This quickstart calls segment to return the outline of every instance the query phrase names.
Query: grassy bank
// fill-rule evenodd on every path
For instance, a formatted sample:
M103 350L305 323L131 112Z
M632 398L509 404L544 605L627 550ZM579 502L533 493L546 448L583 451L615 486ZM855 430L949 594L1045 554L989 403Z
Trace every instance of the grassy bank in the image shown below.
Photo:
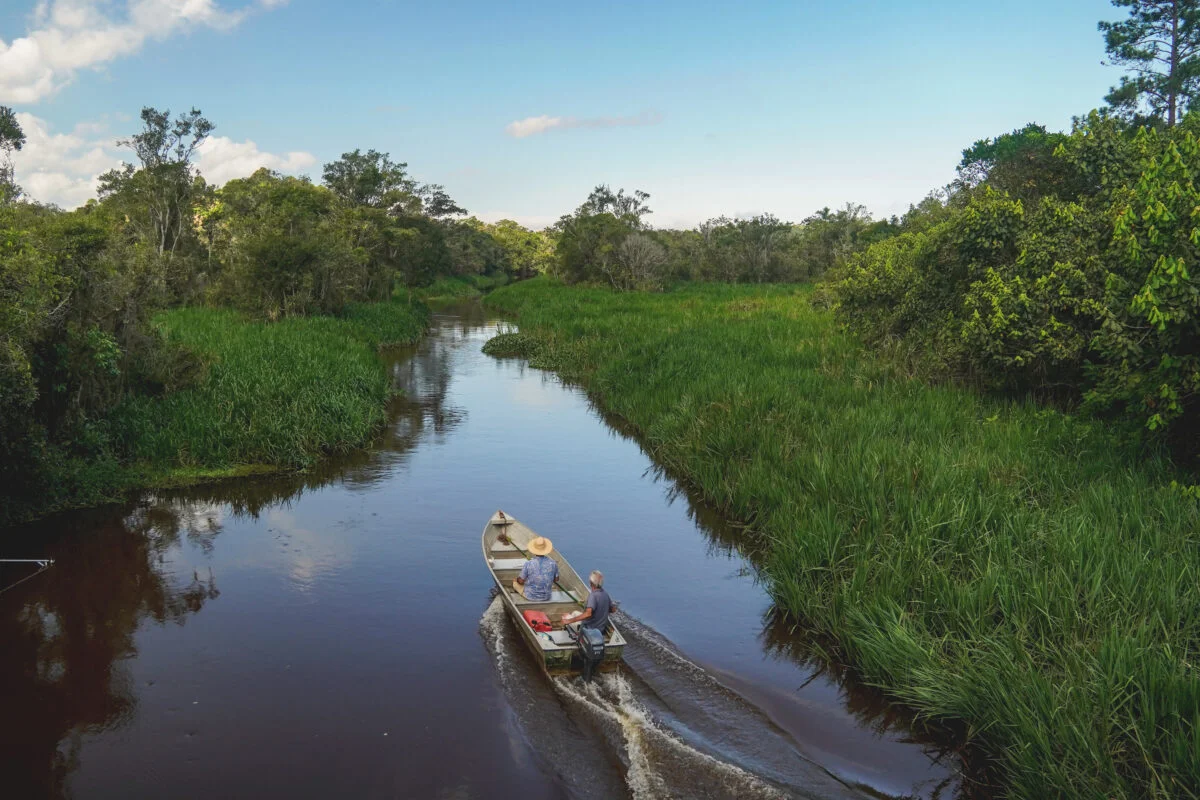
M206 365L196 384L160 397L134 396L120 404L99 427L109 443L102 458L61 457L53 460L44 497L12 498L7 513L10 522L60 509L117 499L130 489L148 486L180 485L281 469L304 468L323 456L362 446L383 426L391 393L390 380L378 350L417 341L427 328L428 314L424 306L397 302L351 305L342 317L299 317L273 323L252 320L235 311L186 307L162 313L153 321L167 336L200 356Z
M752 524L771 545L761 566L778 604L833 643L866 679L933 718L966 722L969 736L990 755L1008 793L1022 797L1188 797L1200 794L1200 676L1195 667L1200 638L1200 509L1171 485L1169 464L1132 460L1096 425L1031 406L994 404L955 387L930 387L873 357L836 329L831 317L810 307L803 287L692 286L665 294L615 294L534 280L496 290L486 302L519 318L522 334L492 345L585 384L603 406L636 426L658 462L686 477L732 518Z
M160 398L133 398L114 413L114 425L132 462L154 469L224 469L249 463L302 468L322 456L362 445L384 424L390 381L376 351L383 344L414 342L425 329L424 309L398 304L353 305L343 318L305 317L270 323L247 320L235 312L197 308L165 312L156 321L174 339L211 361L205 379L198 386Z
M478 297L508 283L508 277L502 274L495 276L474 275L441 277L428 286L404 291L411 292L411 296L425 302L442 302L462 300Z

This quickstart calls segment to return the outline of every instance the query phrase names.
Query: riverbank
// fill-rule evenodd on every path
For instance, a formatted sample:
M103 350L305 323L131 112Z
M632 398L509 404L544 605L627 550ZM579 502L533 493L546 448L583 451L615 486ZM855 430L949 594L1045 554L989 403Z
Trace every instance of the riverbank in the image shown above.
M1131 460L1099 426L1035 406L993 403L956 387L929 387L872 355L838 330L831 316L810 307L807 287L690 286L665 294L624 294L564 287L539 278L495 291L486 303L520 319L521 335L492 345L585 385L604 408L630 421L658 462L687 479L732 519L752 525L770 545L762 567L776 602L815 633L828 638L865 679L931 718L964 722L968 737L988 754L1005 791L1013 796L1166 797L1199 793L1200 679L1191 663L1200 641L1200 510L1171 485L1173 471L1167 462Z
M64 454L50 459L45 492L34 498L6 498L5 522L29 519L62 509L111 502L136 489L187 485L212 480L308 467L321 458L365 445L383 427L393 389L379 350L417 342L428 326L428 310L420 303L351 304L341 317L297 317L275 322L256 321L230 309L180 308L158 314L153 323L173 342L197 355L204 368L191 386L160 396L132 395L111 412L94 433L103 441L101 458Z

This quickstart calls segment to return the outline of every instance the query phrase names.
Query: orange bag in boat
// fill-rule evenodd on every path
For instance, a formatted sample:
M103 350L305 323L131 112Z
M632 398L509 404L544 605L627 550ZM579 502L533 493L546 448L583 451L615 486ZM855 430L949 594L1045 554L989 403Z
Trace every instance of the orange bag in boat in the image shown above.
M533 630L539 632L550 632L552 629L552 624L546 613L541 611L530 610L523 612L523 617Z

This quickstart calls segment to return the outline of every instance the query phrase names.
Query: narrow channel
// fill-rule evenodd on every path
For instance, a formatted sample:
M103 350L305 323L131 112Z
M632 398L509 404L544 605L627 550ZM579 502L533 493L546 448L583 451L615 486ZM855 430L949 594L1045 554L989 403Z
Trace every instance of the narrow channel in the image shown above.
M391 362L398 389L392 423L373 448L300 475L240 480L192 490L146 496L126 506L66 514L0 535L7 558L55 558L54 567L0 596L0 681L5 718L0 747L6 797L190 797L523 798L696 797L953 797L961 790L957 755L912 734L903 715L806 656L804 644L775 615L736 534L661 471L636 442L592 406L584 392L518 360L489 358L480 346L505 325L473 304L437 312L428 338ZM482 526L501 507L553 541L578 570L603 569L629 643L626 668L588 685L540 674L495 600L478 545Z

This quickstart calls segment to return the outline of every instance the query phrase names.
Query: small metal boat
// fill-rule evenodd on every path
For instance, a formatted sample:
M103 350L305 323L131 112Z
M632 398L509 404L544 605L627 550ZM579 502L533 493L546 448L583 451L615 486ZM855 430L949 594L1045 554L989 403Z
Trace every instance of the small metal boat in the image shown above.
M521 637L548 673L581 670L589 676L593 665L599 668L613 667L621 661L626 642L610 619L604 634L603 646L598 653L593 642L591 648L571 631L564 628L560 620L562 614L583 609L589 591L588 587L555 546L549 557L558 562L559 574L550 602L532 602L514 590L513 583L528 558L529 542L538 536L523 524L499 510L489 520L483 531L482 544L484 560L499 589L501 598ZM522 615L527 611L543 611L550 619L553 627L550 631L536 632Z

